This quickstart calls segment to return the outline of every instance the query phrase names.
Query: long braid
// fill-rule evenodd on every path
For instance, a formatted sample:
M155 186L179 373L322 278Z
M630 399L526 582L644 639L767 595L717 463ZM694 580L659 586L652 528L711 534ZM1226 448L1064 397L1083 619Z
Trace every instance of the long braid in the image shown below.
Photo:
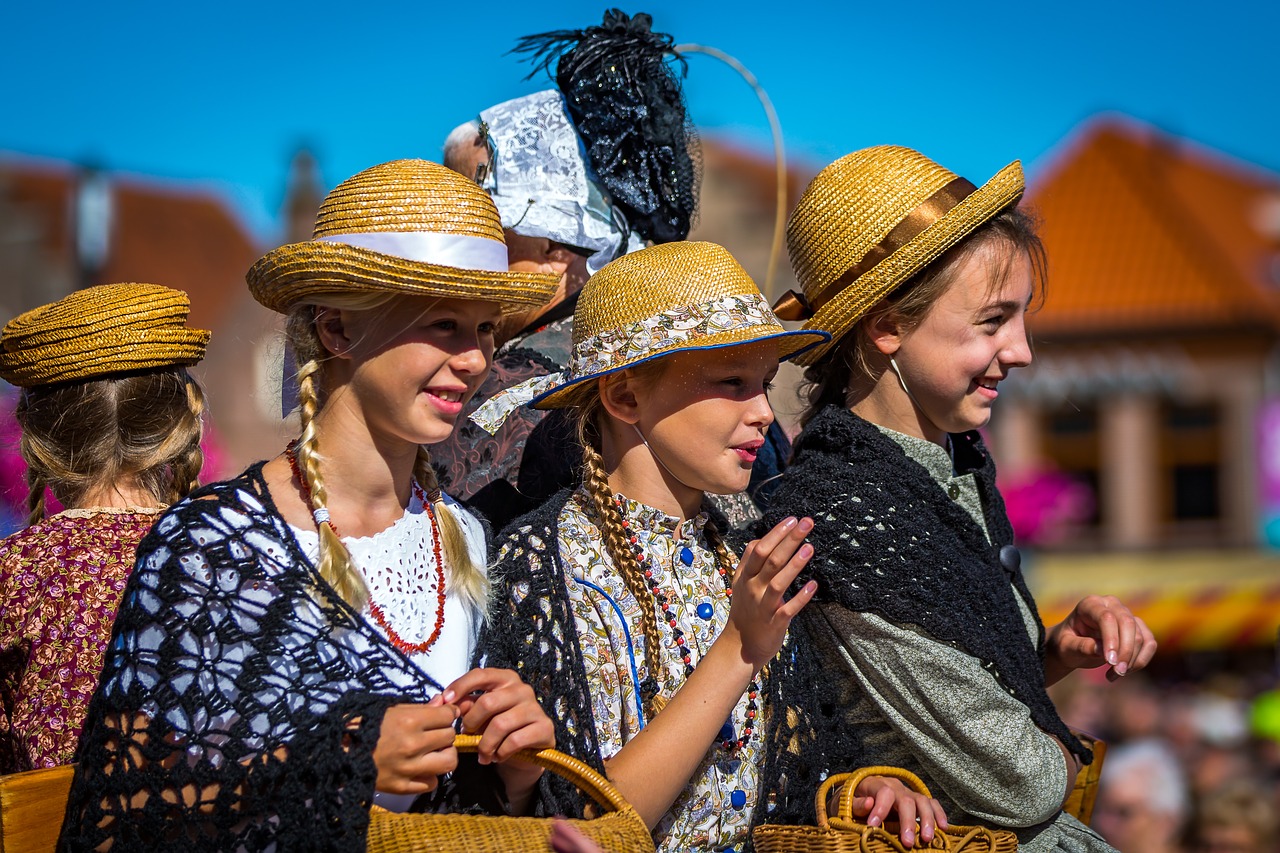
M726 572L725 576L731 579L735 579L735 571L738 560L729 549L717 524L713 515L709 515L704 530L705 535L708 541L716 555L718 566Z
M199 486L199 478L204 462L204 455L200 444L202 437L202 416L205 405L203 394L199 385L184 373L183 378L186 390L191 420L195 428L190 431L187 445L171 465L171 476L169 502L175 502L185 497Z
M26 476L28 487L28 525L33 525L44 519L46 512L46 503L45 499L46 481L43 473L34 466L28 465Z
M605 549L622 579L638 603L641 615L641 627L645 637L645 660L650 683L641 690L646 707L646 714L651 717L657 712L654 707L661 670L658 652L661 642L657 620L656 602L652 600L652 594L646 585L642 572L622 524L623 519L615 504L613 492L609 485L603 459L597 449L589 442L583 442L584 475L583 480L591 505L586 509L600 531Z
M321 366L322 346L315 330L313 309L305 307L289 315L289 336L295 349L299 395L299 407L302 430L295 449L300 474L305 480L311 496L312 511L326 510L327 492L321 471L315 419L321 404L317 388ZM351 555L330 524L317 524L319 544L318 573L353 608L362 609L369 596L368 588L362 575L352 560Z
M489 581L482 567L477 565L472 558L461 522L453 510L445 503L427 448L419 446L413 476L426 493L435 513L441 534L443 555L449 568L449 580L455 590L470 603L483 610L487 609Z

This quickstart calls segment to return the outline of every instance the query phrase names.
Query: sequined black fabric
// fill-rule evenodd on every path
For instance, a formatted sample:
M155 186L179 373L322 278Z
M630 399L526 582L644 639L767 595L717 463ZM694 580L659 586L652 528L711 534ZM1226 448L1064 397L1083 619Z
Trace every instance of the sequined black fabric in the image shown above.
M372 755L386 707L398 701L425 701L440 688L332 591L317 574L271 501L258 465L236 479L203 488L162 516L139 548L138 561L119 610L100 685L90 705L59 849L226 851L245 849L363 851L376 770Z
M1000 548L1012 544L1013 532L995 482L995 465L976 432L951 436L957 473L973 472L980 491L990 541L967 511L949 499L929 473L873 425L834 405L815 417L796 441L794 459L773 497L760 531L789 515L814 517L812 575L819 583L816 600L835 602L854 611L873 613L899 626L912 626L979 659L1006 691L1029 707L1032 720L1087 763L1092 755L1067 729L1045 691L1043 664L1044 629L1037 647L1031 644L1013 590L1035 614L1035 604L1020 572L1010 577L1000 563ZM875 755L866 755L857 733L842 725L838 699L844 686L830 679L830 664L815 652L831 644L820 641L822 621L803 612L793 621L786 645L772 665L768 690L771 710L767 740L769 744L760 800L774 805L757 813L765 823L801 823L814 821L814 792L826 774L876 764Z
M700 171L697 164L697 139L687 116L680 80L668 58L684 62L673 50L672 36L651 31L652 17L641 12L632 17L614 8L605 13L602 24L580 30L562 30L521 37L514 51L532 54L537 70L555 69L555 79L596 172L631 226L646 240L658 243L685 240L692 226L698 200Z

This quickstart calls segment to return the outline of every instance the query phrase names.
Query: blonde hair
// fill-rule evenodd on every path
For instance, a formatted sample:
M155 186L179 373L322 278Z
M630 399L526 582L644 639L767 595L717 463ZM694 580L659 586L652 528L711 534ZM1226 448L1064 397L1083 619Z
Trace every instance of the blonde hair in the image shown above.
M615 500L602 454L601 421L609 416L601 400L598 382L586 382L575 390L570 402L583 454L582 481L587 501L583 509L600 532L604 549L627 588L639 604L642 631L645 638L645 666L656 685L662 669L658 656L661 640L658 627L658 603L654 599L637 558L630 544L630 535L623 525L624 520ZM720 566L732 580L736 559L729 551L712 516L704 529ZM665 367L665 360L660 358L623 371L643 381L656 381ZM656 692L644 699L646 717L656 715Z
M296 447L299 474L305 479L313 511L327 508L327 487L322 469L323 458L314 420L325 404L323 375L329 354L321 342L316 326L316 307L361 311L381 309L397 297L391 294L325 294L313 303L300 303L291 309L286 322L286 334L294 352L297 370L301 432ZM483 608L488 596L489 584L482 567L471 558L461 518L445 501L426 447L419 446L412 475L426 494L438 522L443 556L449 569L449 580L453 588L467 602ZM360 609L369 599L369 591L362 573L344 544L330 525L320 523L318 573L350 605Z
M204 459L200 446L204 397L199 385L182 367L69 383L23 388L14 414L21 428L20 453L27 466L29 525L46 517L45 492L47 487L64 506L77 506L86 495L130 477L158 503L172 503L186 496L199 485L198 478Z

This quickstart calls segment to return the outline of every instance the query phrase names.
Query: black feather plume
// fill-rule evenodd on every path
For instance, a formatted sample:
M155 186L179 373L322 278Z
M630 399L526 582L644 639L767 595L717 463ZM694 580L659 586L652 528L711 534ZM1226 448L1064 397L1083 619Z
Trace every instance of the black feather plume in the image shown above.
M652 17L642 12L632 17L614 8L605 13L602 25L579 30L561 30L522 37L513 52L528 53L535 66L529 77L541 71L552 73L567 102L569 113L585 144L593 167L634 230L647 240L657 243L686 239L697 207L699 172L695 161L697 140L688 119L679 78L686 72L684 59L674 51L672 36L651 31ZM680 63L681 75L677 75L671 59Z

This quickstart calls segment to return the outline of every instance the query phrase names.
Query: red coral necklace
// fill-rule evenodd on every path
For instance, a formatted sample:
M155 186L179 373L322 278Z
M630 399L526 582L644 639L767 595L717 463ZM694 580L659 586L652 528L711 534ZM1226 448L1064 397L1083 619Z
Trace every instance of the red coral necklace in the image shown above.
M391 644L406 655L422 654L428 651L438 639L442 631L445 619L446 585L441 545L441 534L432 504L426 500L424 492L417 482L413 480L412 485L415 493L427 513L431 526L433 538L433 548L437 586L437 608L434 629L428 638L422 642L412 643L402 638L387 619L381 607L370 596L369 609L374 621L385 631ZM313 502L310 487L301 473L297 460L295 439L287 445L285 452L294 477L308 506ZM322 523L328 525L335 535L341 535L326 511L315 510L313 514L316 518L317 526Z

